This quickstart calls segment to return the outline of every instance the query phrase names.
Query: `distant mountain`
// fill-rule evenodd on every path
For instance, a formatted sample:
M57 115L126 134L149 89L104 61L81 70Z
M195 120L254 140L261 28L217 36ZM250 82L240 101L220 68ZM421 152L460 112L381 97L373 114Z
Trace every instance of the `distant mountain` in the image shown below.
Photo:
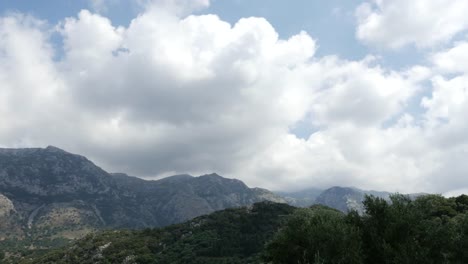
M329 207L337 209L343 212L347 212L351 210L355 210L362 214L365 212L363 202L366 195L370 195L382 198L386 200L389 200L392 193L388 192L380 191L370 191L362 190L357 188L349 187L333 187L323 191L315 200L315 203L325 205ZM415 193L413 194L407 194L410 198L414 199L419 196L425 195L425 193Z
M314 188L309 188L307 189L295 192L274 192L278 195L284 198L288 203L288 204L299 207L308 207L314 204L316 199L323 191L322 189Z
M147 181L121 173L109 174L84 157L70 153L55 147L15 149L0 149L0 240L18 238L22 245L35 245L38 241L44 246L59 244L61 239L71 239L82 236L94 230L113 228L132 228L159 227L182 222L192 218L226 208L246 206L265 200L280 202L286 202L282 198L264 189L250 188L238 180L224 178L216 174L212 174L195 177L188 175L178 175L155 181Z
M383 191L369 191L351 187L342 187L336 186L323 190L316 188L311 188L296 192L274 192L278 195L284 198L288 204L298 207L308 207L317 204L324 205L347 213L350 210L355 210L362 214L364 211L364 207L363 202L366 195L371 195L382 198L388 201L392 193ZM407 194L410 198L414 199L419 196L427 194L424 193Z
M365 211L362 202L363 202L366 194L372 194L372 195L386 199L388 199L391 194L387 192L383 192L365 191L355 188L349 187L333 187L323 191L316 199L316 203L328 206L339 210L343 212L346 212L350 210L356 210L361 213Z

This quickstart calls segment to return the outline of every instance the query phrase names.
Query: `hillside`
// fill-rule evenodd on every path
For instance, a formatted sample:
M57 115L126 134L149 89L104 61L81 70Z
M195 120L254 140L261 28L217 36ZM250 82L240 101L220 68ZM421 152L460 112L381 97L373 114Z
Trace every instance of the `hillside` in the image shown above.
M139 231L111 231L90 235L69 247L52 252L45 256L31 261L25 261L22 263L35 263L39 264L54 263L159 263L198 263L203 264L234 263L258 263L265 244L269 241L284 222L285 218L296 210L289 205L264 202L248 207L233 209L228 209L199 217L184 223L160 229L147 229Z
M309 208L295 208L288 205L269 202L258 203L248 207L223 210L179 224L157 229L148 229L137 231L108 231L92 234L68 246L49 252L42 256L31 256L20 261L21 264L74 263L119 263L158 264L181 263L188 264L233 263L269 263L274 264L297 263L301 264L316 263L344 264L407 263L446 263L450 264L467 263L466 247L468 243L468 196L446 198L436 195L421 196L414 199L403 195L390 195L389 200L373 196L366 197L364 201L365 214L360 215L355 212L346 213L321 205L315 205Z

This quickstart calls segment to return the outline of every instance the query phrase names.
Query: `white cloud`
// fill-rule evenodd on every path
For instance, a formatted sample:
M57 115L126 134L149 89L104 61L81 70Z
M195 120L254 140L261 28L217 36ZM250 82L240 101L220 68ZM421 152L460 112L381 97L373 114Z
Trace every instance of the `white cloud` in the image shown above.
M120 47L122 39L123 28L114 28L109 20L99 15L93 14L86 10L82 10L78 15L78 18L68 18L64 21L60 31L64 37L64 46L67 62L74 67L80 67L84 70L89 67L99 67L99 64L103 64L113 57L113 53ZM93 61L93 64L88 65L78 64L83 61Z
M458 42L452 47L446 50L441 51L434 54L430 57L431 62L435 65L436 69L443 73L468 73L468 42L463 40L462 42Z
M14 14L7 17L0 17L0 121L0 137L5 144L14 145L30 142L31 138L29 134L36 133L44 135L46 130L55 130L55 113L63 108L67 103L67 98L65 88L53 61L54 53L48 41L48 33L45 22L20 14ZM46 126L41 127L39 123Z
M356 11L356 15L358 20L358 27L356 33L358 39L368 44L386 48L397 49L407 45L414 45L418 47L430 47L451 40L455 35L468 29L468 2L464 0L455 0L451 1L439 0L415 0L411 1L401 0L372 0L364 3L359 6Z
M244 167L240 167L242 172L247 170L249 175L256 175L255 183L274 189L280 186L289 186L296 189L306 186L328 187L334 185L357 186L361 188L407 192L422 191L420 190L433 191L441 190L433 183L437 181L435 174L441 175L439 158L444 157L439 150L431 145L422 129L412 125L411 120L405 122L398 122L398 126L388 129L384 129L372 127L364 127L348 124L336 125L312 134L307 140L302 140L290 135L280 139L268 149L258 155ZM442 188L451 188L446 185ZM446 179L451 179L449 174Z
M276 189L296 189L309 186L351 185L366 188L396 191L434 191L443 192L468 185L463 175L468 169L464 164L468 154L466 115L467 81L464 68L453 68L460 56L450 50L432 55L434 65L412 67L401 71L384 68L372 55L355 62L333 56L315 58L316 42L304 31L288 39L281 39L270 23L262 18L245 18L232 25L213 15L180 15L179 11L150 5L125 28L113 26L110 20L101 15L82 10L76 17L64 19L56 28L63 37L64 56L56 61L49 36L50 29L44 22L22 15L7 16L0 19L0 141L3 146L55 145L88 156L111 171L122 171L145 177L186 172L196 174L214 171L232 177L240 178L250 184ZM318 130L307 139L300 139L289 133L289 128L307 117ZM422 92L422 86L432 79L431 89L422 102L422 119L407 110ZM452 49L461 50L461 42ZM208 3L201 1L196 8ZM447 72L458 76L445 76Z
M458 189L447 192L442 195L448 198L452 197L456 197L460 195L465 194L465 195L468 194L468 188L464 188L462 189Z
M67 94L71 100L68 111L53 112L59 118L74 121L73 129L52 131L46 130L42 133L25 130L28 140L26 144L55 144L71 150L89 155L111 168L146 175L162 174L169 170L203 172L212 170L228 172L239 160L247 158L254 154L256 149L269 144L278 134L287 131L287 127L301 118L308 104L306 84L296 81L302 67L315 52L315 43L307 34L302 33L287 40L280 40L276 32L266 20L259 18L244 19L232 26L215 16L190 16L183 19L151 9L134 20L128 28L114 28L108 19L88 11L81 11L77 18L68 18L60 26L59 32L64 36L64 60L53 63L50 54L39 52L48 58L54 71L61 73L57 78L65 84ZM62 99L57 99L45 107L45 111L52 109ZM47 124L48 119L38 118L38 129ZM9 122L9 130L15 131L24 129ZM31 86L19 85L21 89L31 89ZM43 136L49 132L56 135ZM19 145L26 141L18 139ZM57 123L59 127L65 124Z
M401 112L407 101L418 89L417 82L408 79L398 72L387 71L378 66L372 67L370 65L374 60L365 60L357 62L340 61L334 57L321 59L320 66L321 76L324 84L321 90L315 94L316 97L313 103L312 110L316 123L329 125L338 122L347 122L364 126L374 126L380 124Z

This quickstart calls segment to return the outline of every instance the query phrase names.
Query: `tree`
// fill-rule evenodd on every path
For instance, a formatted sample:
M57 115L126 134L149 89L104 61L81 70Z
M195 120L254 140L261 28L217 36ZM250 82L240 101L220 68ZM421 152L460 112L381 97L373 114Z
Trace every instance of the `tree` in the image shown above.
M296 264L309 263L328 263L332 264L337 263L362 263L362 255L359 229L347 222L344 214L336 210L320 206L315 207L304 209L298 209L291 217L266 248L265 261L273 263L292 263Z

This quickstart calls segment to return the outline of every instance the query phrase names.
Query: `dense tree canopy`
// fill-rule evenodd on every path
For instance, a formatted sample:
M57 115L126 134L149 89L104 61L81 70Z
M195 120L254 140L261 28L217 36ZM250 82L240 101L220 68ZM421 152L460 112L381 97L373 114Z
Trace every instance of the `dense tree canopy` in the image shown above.
M308 263L322 263L326 261L333 263L361 263L361 242L358 228L348 223L344 214L336 210L320 206L315 206L308 209L298 209L289 220L286 226L278 233L273 241L267 245L266 252L266 260L275 263L307 264Z
M432 195L422 196L414 200L399 194L391 196L390 201L371 196L366 197L364 204L367 213L361 216L354 212L350 212L346 215L331 209L320 207L314 207L297 210L290 218L286 224L266 247L264 260L271 263L408 263L468 263L468 204L468 196L463 195L455 198L448 199L438 195Z

